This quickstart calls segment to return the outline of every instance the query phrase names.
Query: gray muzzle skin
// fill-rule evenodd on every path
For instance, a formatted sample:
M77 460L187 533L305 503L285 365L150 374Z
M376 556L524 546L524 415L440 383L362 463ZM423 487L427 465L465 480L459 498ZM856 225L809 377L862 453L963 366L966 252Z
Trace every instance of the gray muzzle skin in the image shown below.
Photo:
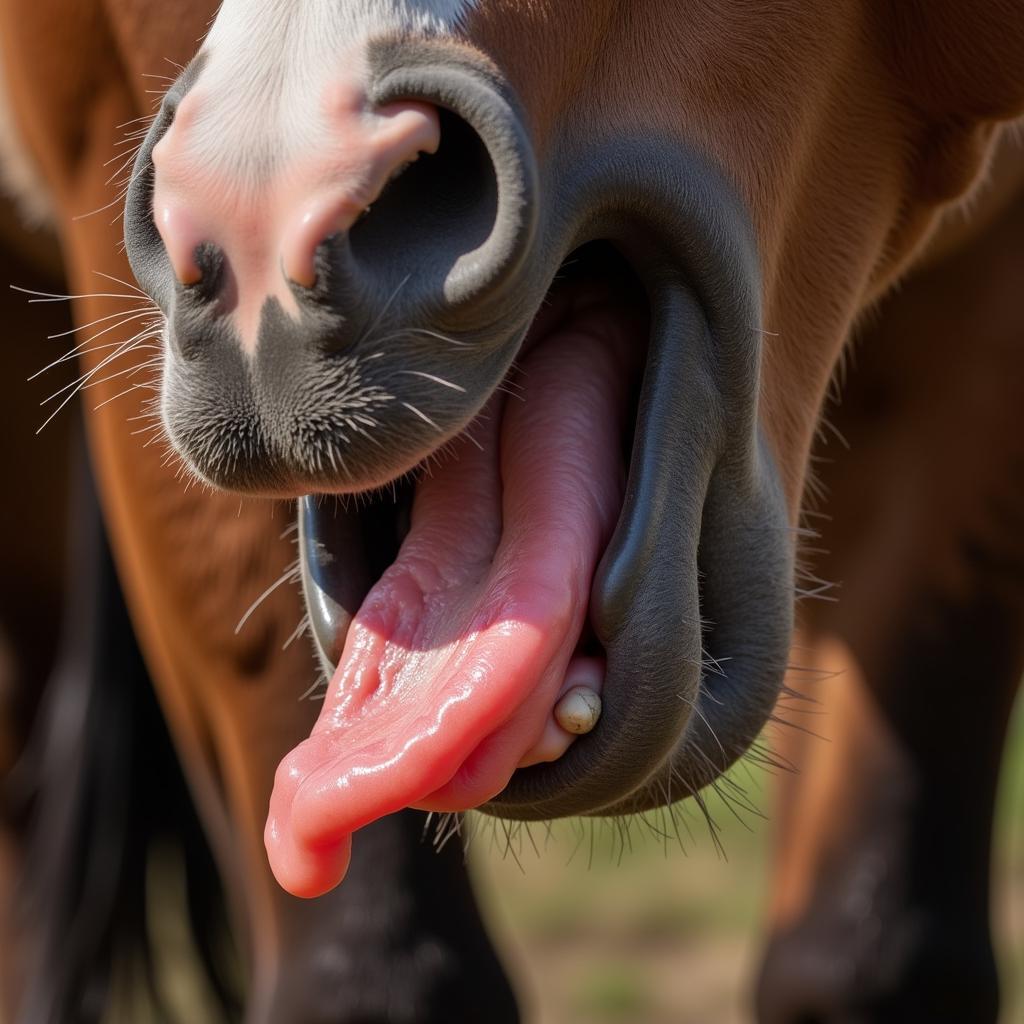
M771 713L782 682L792 628L792 544L784 498L757 419L761 351L759 270L749 218L721 174L678 139L643 136L601 141L568 132L539 167L511 89L491 65L463 47L435 41L400 41L375 49L373 102L421 98L451 113L443 119L441 151L400 176L366 219L320 248L317 285L295 291L304 318L298 325L268 301L255 354L246 357L215 305L222 256L210 246L196 251L204 276L197 286L177 285L153 222L150 152L173 116L173 108L201 71L201 57L173 87L138 159L126 214L127 250L137 277L168 317L168 349L161 407L172 440L197 471L221 486L267 494L354 491L396 477L467 425L504 377L559 268L571 252L590 241L609 241L625 256L648 292L651 328L623 509L592 585L591 624L608 657L601 720L556 762L519 770L486 810L505 817L528 819L637 811L678 800L711 782L748 748ZM303 498L299 510L303 586L321 659L331 672L353 614L397 543L367 509L343 511L334 500ZM368 414L377 422L372 442L348 432L342 369L394 397ZM394 377L395 366L450 376L455 344L463 393L426 389L413 376ZM341 470L324 458L335 449L345 455ZM405 403L424 411L435 426L407 413ZM369 349L386 354L363 363Z

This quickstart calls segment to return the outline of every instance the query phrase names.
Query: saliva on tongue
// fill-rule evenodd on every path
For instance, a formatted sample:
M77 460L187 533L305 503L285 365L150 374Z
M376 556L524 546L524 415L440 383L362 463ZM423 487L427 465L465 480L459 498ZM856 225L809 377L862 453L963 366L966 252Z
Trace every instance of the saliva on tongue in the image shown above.
M573 738L554 722L551 712L560 695L579 683L600 691L602 662L575 653L587 615L591 579L620 512L624 482L622 430L642 352L635 324L621 305L587 293L572 298L570 314L532 346L520 365L515 393L498 393L454 446L453 455L424 475L416 487L410 530L395 561L372 588L350 626L342 654L313 733L282 761L276 778L264 837L272 870L282 887L296 896L315 897L338 885L347 871L353 832L379 818L407 807L438 811L465 810L482 804L502 790L517 767L560 757Z

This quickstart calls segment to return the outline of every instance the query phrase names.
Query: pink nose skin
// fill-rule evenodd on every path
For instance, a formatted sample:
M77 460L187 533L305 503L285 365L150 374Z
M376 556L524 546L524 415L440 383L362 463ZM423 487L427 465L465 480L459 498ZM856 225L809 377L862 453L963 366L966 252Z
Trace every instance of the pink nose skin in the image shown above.
M389 180L421 153L435 153L440 141L440 127L436 109L426 104L407 102L389 105L379 109L373 130L354 130L348 138L349 148L348 157L355 174L349 181L336 183L333 188L304 202L297 216L290 221L281 242L282 265L288 279L310 288L315 282L314 256L320 243L332 235L349 229L356 220L377 198Z
M255 183L242 181L230 162L216 159L217 134L199 123L204 116L215 117L216 105L197 88L182 100L173 123L152 153L155 170L153 214L177 280L184 285L198 283L202 273L194 258L197 246L210 242L224 252L233 284L226 308L234 311L244 340L254 338L264 301L274 295L292 312L296 308L288 281L310 288L316 280L315 257L319 244L334 234L346 231L375 200L392 177L422 153L435 153L441 140L437 109L416 101L395 102L370 111L360 88L336 84L324 98L316 145L291 146L295 151Z

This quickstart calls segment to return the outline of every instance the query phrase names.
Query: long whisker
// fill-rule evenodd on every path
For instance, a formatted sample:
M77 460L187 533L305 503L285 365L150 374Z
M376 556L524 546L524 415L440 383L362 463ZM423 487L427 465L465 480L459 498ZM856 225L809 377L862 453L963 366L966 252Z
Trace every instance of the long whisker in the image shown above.
M29 303L69 301L105 298L127 299L136 300L139 296L127 294L105 292L73 294L65 294L40 291L12 284L8 286L13 290L33 297L29 299Z
M396 374L414 376L431 381L449 389L462 393L466 393L466 389L460 385L426 372L413 370L397 370Z
M99 403L93 407L93 412L126 395L138 390L143 390L158 391L158 380L154 379L147 383L137 382L125 389Z
M96 318L90 322L59 332L47 335L47 340L54 340L87 330L99 324L112 320L126 321L147 314L152 314L157 311L154 306L137 310L123 310L119 312Z
M234 632L236 636L242 629L253 614L267 598L285 583L294 583L298 581L301 575L299 560L297 559L288 566L282 575L261 593L243 615L236 626Z
M437 424L418 408L410 403L403 401L401 404L416 415L416 416L436 430L440 433L441 429Z
M151 327L139 333L116 349L76 382L74 386L34 433L38 435L54 418L71 401L96 373L113 360L133 349L135 345L155 336ZM64 387L39 404L44 404L54 398L68 388Z
M113 275L101 271L95 270L95 274L112 282L130 288L141 297L149 301L152 301L148 295L140 288L135 284L131 282L123 280Z
M69 389L78 387L86 382L111 362L134 347L134 343L154 336L155 326L147 325L140 331L125 341L120 343L114 352L110 353L104 357L93 367L80 376L77 380L60 388L49 396L41 401L40 405L47 404Z
M360 344L369 338L380 324L400 292L410 279L411 275L406 275L399 283L380 311L377 316L371 324L363 333L360 339Z
M122 376L130 376L147 369L156 368L160 366L162 362L162 358L152 358L141 363L123 369L99 379L90 381L82 386L81 390L85 391L107 383Z
M84 342L75 346L49 364L25 380L30 381L61 364L74 360L80 353L83 347L88 343ZM110 342L90 347L90 352L94 353L118 347L123 342ZM162 350L160 345L144 345L140 344L137 349L145 349Z

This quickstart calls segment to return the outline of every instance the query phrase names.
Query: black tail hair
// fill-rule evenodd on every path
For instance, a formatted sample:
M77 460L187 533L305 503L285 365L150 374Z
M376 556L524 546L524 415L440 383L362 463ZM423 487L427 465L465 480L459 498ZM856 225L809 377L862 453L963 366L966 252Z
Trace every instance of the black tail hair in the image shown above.
M28 817L28 845L22 889L25 941L30 942L29 975L19 1018L20 1024L90 1024L115 1021L110 1011L121 986L134 984L133 1005L143 998L157 1021L173 1019L157 980L147 912L147 871L158 843L178 849L186 880L187 905L171 908L186 920L220 1020L233 1021L241 1018L230 959L224 955L227 918L221 883L191 800L133 632L108 545L83 443L79 443L72 510L71 569L57 666L47 686L27 754L10 779L13 794Z

